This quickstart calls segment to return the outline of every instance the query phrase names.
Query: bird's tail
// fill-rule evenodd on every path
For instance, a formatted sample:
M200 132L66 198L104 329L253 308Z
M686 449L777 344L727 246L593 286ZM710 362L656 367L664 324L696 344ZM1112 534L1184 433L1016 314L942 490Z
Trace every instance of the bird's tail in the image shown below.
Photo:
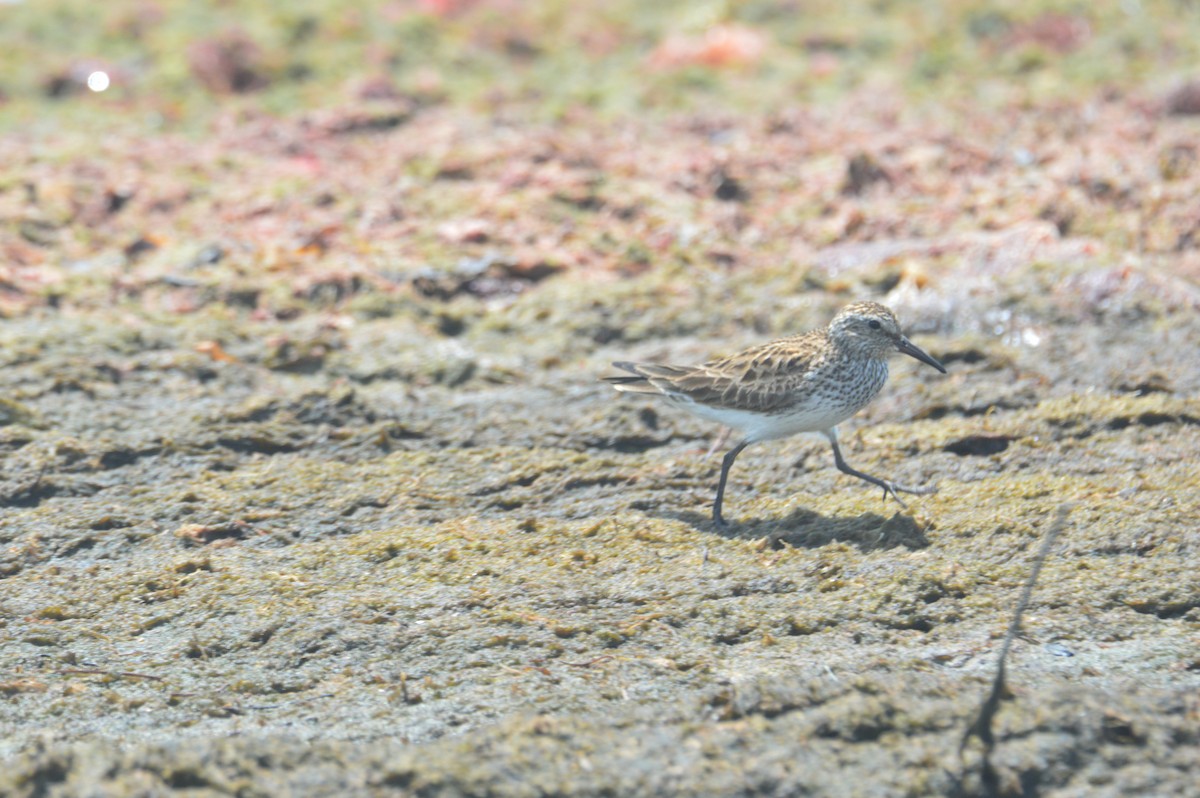
M619 391L644 394L665 394L664 388L673 379L687 372L686 368L653 364L644 364L623 361L611 363L614 367L629 372L634 376L621 375L601 378Z

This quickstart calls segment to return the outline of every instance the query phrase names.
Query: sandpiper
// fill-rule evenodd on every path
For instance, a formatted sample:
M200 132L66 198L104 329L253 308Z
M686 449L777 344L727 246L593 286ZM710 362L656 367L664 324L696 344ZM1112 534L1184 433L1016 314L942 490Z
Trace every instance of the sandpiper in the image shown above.
M724 456L713 511L713 520L723 527L722 504L729 470L738 454L751 443L788 437L803 432L824 434L832 446L837 469L877 486L906 508L898 493L930 494L937 488L911 488L855 470L845 462L839 449L836 425L858 412L875 398L887 380L889 357L899 351L946 373L944 365L903 336L896 316L887 306L874 302L857 302L844 307L827 327L778 340L694 367L616 361L613 365L635 376L604 377L617 391L664 396L674 404L698 416L732 427L742 433L742 440Z

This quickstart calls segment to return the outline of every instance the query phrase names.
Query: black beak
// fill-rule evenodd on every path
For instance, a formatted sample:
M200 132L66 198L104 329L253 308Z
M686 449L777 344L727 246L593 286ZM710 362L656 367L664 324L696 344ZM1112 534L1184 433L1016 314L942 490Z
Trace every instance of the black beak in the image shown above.
M899 351L933 367L943 374L947 373L945 367L937 360L903 336L900 336L896 344Z

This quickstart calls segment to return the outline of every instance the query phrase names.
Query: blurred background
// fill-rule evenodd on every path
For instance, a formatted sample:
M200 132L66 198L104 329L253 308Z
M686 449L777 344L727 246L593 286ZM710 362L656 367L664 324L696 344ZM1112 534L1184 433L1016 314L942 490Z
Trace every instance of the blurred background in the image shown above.
M1075 99L1090 91L1165 91L1197 65L1199 9L1188 0L1128 0L1110 3L1028 2L833 2L828 0L691 2L460 0L398 0L347 4L307 0L288 4L138 0L109 3L8 1L0 12L0 69L4 124L54 127L83 119L121 118L146 130L197 129L222 105L238 104L282 114L352 101L400 96L491 111L509 107L548 120L581 108L614 114L720 107L739 112L762 112L793 104L829 101L864 86L905 93L911 100L968 101L994 107L1009 103Z
M518 2L514 0L401 0L366 2L29 2L0 4L0 134L6 169L0 188L0 311L12 314L45 303L107 302L119 276L118 297L134 289L150 306L184 310L226 298L262 314L285 315L360 299L375 313L390 314L396 288L440 297L465 293L507 294L562 271L602 277L635 275L653 264L722 273L786 263L825 286L832 270L811 270L818 250L829 245L1002 229L1027 221L1049 221L1060 235L1081 235L1125 250L1173 251L1177 269L1192 270L1196 219L1181 203L1193 186L1197 156L1187 120L1200 111L1200 7L1184 0L1130 0L1096 5L1070 2ZM297 285L263 284L264 268L293 275Z

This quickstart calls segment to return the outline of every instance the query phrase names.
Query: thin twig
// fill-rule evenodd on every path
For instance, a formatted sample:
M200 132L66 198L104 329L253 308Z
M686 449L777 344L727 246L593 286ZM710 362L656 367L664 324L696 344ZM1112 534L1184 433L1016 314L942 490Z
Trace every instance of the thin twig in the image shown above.
M601 662L613 659L615 658L611 655L601 655L584 662L563 662L562 664L570 667L583 668L591 667Z
M998 791L998 777L990 759L995 747L993 724L1001 699L1007 691L1005 680L1007 658L1013 641L1019 634L1023 615L1027 608L1042 567L1055 540L1064 527L1071 508L1069 504L1061 504L1033 562L1032 567L1019 599L997 657L997 666L990 693L983 704L977 717L964 734L960 744L959 753L961 757L971 737L978 737L984 746L980 767L981 779L986 795L996 795Z
M100 669L61 669L56 672L65 675L100 675L117 677L147 679L161 682L166 680L162 677L153 675L122 671L112 671Z

